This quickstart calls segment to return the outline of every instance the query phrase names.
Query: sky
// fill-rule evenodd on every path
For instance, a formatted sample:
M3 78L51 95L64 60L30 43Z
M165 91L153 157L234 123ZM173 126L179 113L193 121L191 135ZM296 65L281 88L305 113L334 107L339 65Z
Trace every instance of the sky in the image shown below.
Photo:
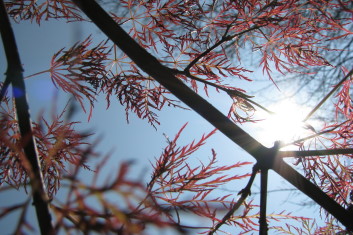
M72 120L82 122L76 127L80 129L91 130L100 137L99 151L106 153L113 151L112 156L105 172L114 172L121 161L134 160L134 172L139 172L148 179L148 173L152 172L151 161L159 156L166 145L165 134L171 139L184 124L189 123L181 138L180 144L186 144L195 139L199 139L203 134L211 131L214 128L195 112L178 109L168 108L158 113L161 124L156 130L148 124L146 120L140 120L134 114L130 114L130 123L126 122L124 108L116 100L112 102L111 106L107 111L104 97L97 97L98 101L95 105L92 118L88 122L88 114L81 112L76 114ZM97 42L105 39L104 35L94 27L83 24L68 24L61 21L44 22L39 26L24 21L20 24L12 23L24 69L24 75L27 76L49 68L50 59L54 53L64 47L68 48L75 42L83 39L91 34L95 37ZM51 106L51 98L57 91L59 96L58 112L60 112L71 95L56 90L47 74L36 77L27 79L26 83L32 120L36 120L44 109L44 116L50 115L46 108ZM219 132L209 139L206 146L195 154L197 160L204 161L211 156L211 147L216 150L220 165L234 164L239 161L253 161L255 160ZM302 208L293 204L298 200L298 195L285 192L274 192L268 196L268 212L281 212L284 208L296 215L304 215L318 213L318 209L310 208ZM23 199L23 190L18 191L13 190L7 193L0 193L0 207L18 202ZM292 187L274 173L270 171L269 190L287 189ZM215 106L224 112L228 110L231 103L230 99L225 100L223 95L212 92L212 101ZM15 224L15 216L0 220L0 225L3 234L10 234ZM236 194L247 184L243 181L243 185L231 184L219 191L225 194L232 193ZM259 126L253 127L249 126L241 126L260 140L267 140L259 130ZM0 73L4 74L6 70L6 62L2 45L0 51ZM260 197L255 195L259 188L258 176L253 189L256 201ZM242 88L250 90L250 86L244 83ZM244 171L251 172L251 166L245 167ZM306 196L299 196L300 200L307 200ZM108 173L102 177L102 181L110 174ZM259 83L256 87L260 88L264 83ZM86 172L87 176L93 172ZM262 76L258 70L258 76ZM255 88L253 82L251 88ZM34 214L33 210L28 214ZM1 81L5 80L3 75Z

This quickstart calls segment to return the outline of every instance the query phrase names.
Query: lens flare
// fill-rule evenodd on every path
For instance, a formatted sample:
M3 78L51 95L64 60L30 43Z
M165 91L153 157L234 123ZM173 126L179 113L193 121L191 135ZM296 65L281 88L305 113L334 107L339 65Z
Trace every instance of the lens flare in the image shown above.
M259 130L260 134L259 139L262 143L268 146L272 146L275 141L281 141L287 143L289 143L304 137L314 132L314 130L311 126L306 123L302 121L309 112L311 110L307 107L298 105L292 102L285 101L272 105L269 109L275 113L264 118L264 120L259 122Z

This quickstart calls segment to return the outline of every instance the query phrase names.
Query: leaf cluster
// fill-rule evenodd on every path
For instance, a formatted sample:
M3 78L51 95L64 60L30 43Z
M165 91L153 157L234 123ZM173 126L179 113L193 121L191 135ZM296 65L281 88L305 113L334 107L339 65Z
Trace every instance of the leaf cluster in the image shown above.
M55 230L70 233L74 231L127 234L143 233L147 225L152 224L160 227L169 226L181 232L191 229L200 229L211 234L220 231L219 227L225 224L238 227L245 233L258 228L259 213L253 211L258 206L250 202L236 201L232 195L214 196L218 188L230 182L243 180L252 174L233 174L239 169L250 162L240 162L227 166L217 166L216 153L213 149L207 162L194 160L194 154L215 131L209 133L187 145L181 147L177 143L186 125L181 128L173 140L167 139L168 143L159 158L152 164L153 172L150 180L145 186L140 180L129 180L130 164L122 163L114 176L103 185L99 185L95 180L91 183L80 180L78 172L82 168L88 168L86 161L94 152L84 139L88 136L78 133L75 129L76 122L70 122L64 118L66 109L58 115L52 115L52 121L41 118L36 122L32 122L32 134L21 136L15 105L3 94L7 87L1 89L0 126L0 185L2 190L8 190L6 184L17 189L24 185L26 190L32 173L41 174L50 200L51 211L55 217ZM342 49L330 47L327 42L333 42L352 37L351 20L347 15L352 14L350 1L297 0L285 1L258 1L254 0L240 1L197 1L153 0L149 1L119 0L110 15L142 47L157 58L158 62L169 72L198 93L200 85L208 97L210 87L230 97L231 101L228 118L237 123L252 121L252 114L259 108L271 112L254 101L254 97L245 94L245 90L237 85L237 80L252 82L252 69L243 66L249 50L260 58L256 65L274 82L274 69L281 74L301 72L298 68L304 69L334 67L324 54ZM176 99L171 97L170 92L108 40L94 44L94 39L90 36L67 49L61 49L53 55L49 69L27 77L27 79L43 73L49 73L49 77L57 88L73 95L85 112L87 102L92 110L97 96L103 94L109 107L112 99L117 99L125 108L127 122L131 112L155 126L159 124L157 111L163 110L166 106L181 107ZM347 198L352 189L352 154L336 155L297 158L295 164L300 165L304 175L342 206L349 207L352 202ZM327 149L352 148L352 118L351 81L349 69L342 68L347 75L345 81L336 86L335 123L327 124L312 137L296 142L302 150L323 147ZM17 21L28 20L40 24L43 20L64 19L69 22L84 20L75 4L71 1L55 0L42 1L23 0L19 1L6 1L7 13ZM268 215L269 220L289 219L302 221L304 229L290 225L272 228L285 233L311 231L318 232L339 230L336 226L314 229L308 219L281 212ZM9 206L1 210L0 218L17 210L21 211L16 232L33 229L25 219L30 199L22 203ZM35 140L40 172L33 172L23 150L30 137ZM187 225L181 213L207 218L210 223L202 227ZM245 208L241 215L226 215L233 210L239 202ZM66 197L55 197L63 183L67 191ZM104 158L97 168L97 178L105 162Z

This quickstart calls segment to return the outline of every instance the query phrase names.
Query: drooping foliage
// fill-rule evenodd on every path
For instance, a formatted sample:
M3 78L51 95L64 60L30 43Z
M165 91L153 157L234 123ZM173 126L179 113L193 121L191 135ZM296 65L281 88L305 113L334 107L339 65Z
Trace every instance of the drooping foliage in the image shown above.
M276 87L276 75L296 76L304 80L312 77L332 85L331 93L325 91L323 100L306 119L310 119L322 104L332 100L335 112L324 112L330 119L311 136L295 142L300 150L319 149L352 149L352 102L350 93L352 69L349 64L352 38L353 2L340 0L331 1L317 0L250 0L242 1L220 0L209 1L195 0L153 0L149 1L121 0L119 1L99 1L109 12L112 19L175 76L194 91L211 99L210 89L214 89L226 97L230 97L228 118L237 124L254 121L253 117L259 109L271 112L255 101L257 96L247 95L245 90L235 84L239 80L252 84L254 79L252 72L256 66ZM80 134L75 128L77 122L65 119L69 106L59 114L52 114L52 121L41 118L32 123L32 133L28 136L21 134L19 128L18 109L5 91L13 82L9 74L1 88L0 165L0 188L5 191L9 186L17 188L24 187L29 193L37 190L28 184L33 179L31 166L24 151L28 138L34 138L36 145L36 156L39 161L43 181L38 183L45 185L50 211L54 217L52 231L89 232L128 234L142 233L152 225L171 228L181 233L194 229L202 233L221 233L224 225L233 226L243 233L258 230L259 208L251 201L245 201L251 189L243 190L240 200L236 195L213 196L214 190L231 181L243 182L249 177L250 186L258 170L248 174L237 174L237 169L251 163L238 161L230 166L217 166L217 153L212 149L210 159L195 164L189 160L215 131L201 137L199 141L180 147L177 142L186 126L181 128L173 140L167 139L167 145L159 157L151 163L152 173L150 180L135 180L128 177L133 166L127 162L121 164L116 173L105 185L81 180L78 173L81 168L91 169L98 176L107 158L98 155L103 160L95 167L88 167L87 163L93 156L97 157L96 146L85 141L87 134ZM109 40L96 43L93 34L82 41L53 53L49 68L27 77L28 82L39 74L47 74L56 88L73 95L85 112L88 104L91 113L98 96L103 96L109 109L111 100L117 99L125 109L127 122L130 115L135 115L157 128L160 123L158 113L167 107L185 108L169 91L141 68ZM344 154L300 157L295 159L294 164L301 169L306 178L312 182L344 208L350 208L349 193L353 190L352 183L353 166L351 159L352 153ZM61 19L69 23L75 21L89 21L73 1L53 0L40 1L30 0L4 1L9 16L17 23L28 20L34 24L40 24L45 20ZM294 216L285 211L268 215L269 221L285 220L283 227L269 225L271 229L283 232L313 233L343 231L344 226L337 226L332 216L326 215L327 226L319 228L307 218ZM0 219L17 210L22 211L16 231L20 233L37 229L29 225L25 215L29 205L28 201L0 209ZM187 225L184 214L207 219L207 225L201 227ZM56 198L57 191L67 189L67 199ZM335 71L330 73L338 75L338 79L324 77L322 71ZM241 204L246 208L240 215L230 214ZM254 55L253 67L246 67L250 54ZM298 220L303 228L290 223ZM118 199L118 203L111 201L111 195ZM98 205L92 207L92 201Z

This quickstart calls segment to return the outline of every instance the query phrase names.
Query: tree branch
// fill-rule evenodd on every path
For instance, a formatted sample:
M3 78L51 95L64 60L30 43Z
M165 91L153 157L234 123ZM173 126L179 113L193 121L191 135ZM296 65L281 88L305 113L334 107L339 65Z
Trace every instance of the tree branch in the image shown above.
M313 150L293 151L279 151L277 156L281 158L290 157L305 157L316 156L335 155L340 155L353 154L353 149L351 148L347 148L349 149L331 149L317 150Z
M331 91L320 101L308 115L304 118L303 122L307 121L322 105L343 83L353 74L353 68L335 87L333 87Z
M209 235L213 235L218 229L228 221L244 202L249 195L251 195L251 187L254 181L256 175L259 169L257 164L255 164L253 168L252 174L245 188L240 191L238 195L241 194L241 196L233 206L222 219L220 222L215 225L209 233Z
M247 95L239 91L230 89L214 83L208 81L197 77L191 74L190 72L186 71L181 71L177 69L171 69L172 73L174 74L178 74L186 76L193 80L198 81L207 85L211 86L215 88L223 91L227 93L231 98L234 96L239 97L260 108L266 112L270 114L274 114L275 113L271 111L249 98L252 98L252 96Z
M282 143L280 147L282 148L290 145L294 145L305 141L311 139L325 134L335 130L336 129L341 126L345 124L351 120L347 120L331 128L320 132L316 132L315 134L307 136L303 138L301 138L290 143Z
M29 107L26 98L26 91L23 76L23 70L14 35L6 10L3 0L0 0L0 30L8 64L5 83L1 92L2 96L6 91L7 86L11 83L12 87L12 91L15 101L16 110L21 137L21 143L23 147L24 153L29 164L28 169L29 167L28 176L29 174L32 189L33 199L33 203L35 207L38 221L41 232L42 235L55 234L51 222L51 216L49 212L48 199L44 186L40 165L37 153L30 120Z
M250 28L242 31L233 35L227 35L228 33L229 28L226 30L220 41L217 42L212 46L206 50L194 59L184 70L185 72L189 73L190 69L201 59L204 57L213 50L224 43L242 35L250 31L260 28L260 26L255 25Z
M156 80L178 98L211 123L214 126L235 143L245 150L259 162L264 163L269 162L274 164L269 168L272 169L304 193L310 197L335 217L348 228L353 230L353 225L350 219L352 215L331 198L323 192L316 186L301 175L280 158L276 158L277 151L265 147L246 132L231 121L217 109L200 96L193 91L181 81L173 75L170 69L164 66L135 41L93 0L73 0L90 19L128 56L145 72Z
M268 231L268 226L266 217L267 205L267 199L268 173L268 169L264 168L261 168L261 181L260 200L260 220L259 218L260 228L259 235L267 235Z

